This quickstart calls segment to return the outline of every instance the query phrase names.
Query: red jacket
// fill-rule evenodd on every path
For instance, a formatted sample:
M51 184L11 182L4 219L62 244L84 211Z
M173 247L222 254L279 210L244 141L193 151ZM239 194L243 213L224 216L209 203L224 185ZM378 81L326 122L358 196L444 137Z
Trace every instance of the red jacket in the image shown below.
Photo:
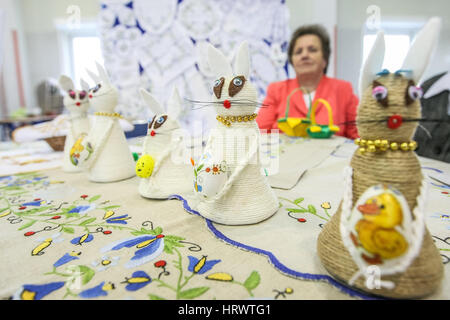
M314 99L322 98L328 101L333 111L333 123L341 128L336 134L342 136L353 139L358 137L356 125L351 124L347 125L343 123L356 120L357 107L359 102L357 97L353 92L352 86L349 82L328 77L323 75L315 92ZM256 121L260 129L278 129L277 120L285 117L287 98L290 93L295 89L299 87L298 80L296 78L272 83L268 86L266 97L263 103L263 107L259 111ZM291 96L289 112L289 117L297 117L302 118L306 117L308 110L304 101L302 92L298 91ZM316 110L316 122L319 124L328 124L328 109L321 104Z

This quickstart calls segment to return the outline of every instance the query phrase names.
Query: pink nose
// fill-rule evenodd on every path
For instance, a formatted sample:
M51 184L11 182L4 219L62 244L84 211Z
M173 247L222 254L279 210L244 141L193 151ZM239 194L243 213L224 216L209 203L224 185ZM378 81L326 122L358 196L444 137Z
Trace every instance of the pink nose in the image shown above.
M231 102L229 100L225 100L223 103L224 107L228 109L231 107Z
M92 98L93 97L91 93L89 96L89 98Z
M79 102L77 102L76 105L79 106L82 104Z

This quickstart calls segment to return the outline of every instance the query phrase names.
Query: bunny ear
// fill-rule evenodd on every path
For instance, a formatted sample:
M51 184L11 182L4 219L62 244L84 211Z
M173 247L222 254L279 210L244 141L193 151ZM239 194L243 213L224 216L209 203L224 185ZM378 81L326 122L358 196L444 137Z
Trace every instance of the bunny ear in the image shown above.
M97 83L101 82L101 78L97 75L88 69L86 69L87 74L88 74L95 83L95 84L99 84Z
M250 60L248 43L249 42L245 41L240 46L237 52L235 63L235 74L238 75L242 75L247 79L249 78L250 70Z
M221 76L225 77L230 76L233 74L231 66L228 60L224 54L220 51L213 46L214 45L209 44L208 47L208 61L210 68L214 74L218 77Z
M442 22L441 18L433 16L419 32L415 38L409 50L403 63L402 69L407 70L412 70L412 79L418 84L430 60L438 40Z
M168 115L175 118L175 119L179 118L180 115L182 110L182 103L179 92L177 88L178 87L174 87L171 97L169 98L167 110Z
M140 91L141 96L147 105L155 115L164 114L166 113L160 104L149 92L142 88L138 91Z
M74 86L72 79L70 77L63 75L61 75L59 79L59 83L62 89L66 91L72 90L75 89Z
M108 76L106 71L102 65L96 61L95 63L97 68L98 73L102 81L106 83L109 83L109 76Z
M364 90L370 85L377 75L381 70L383 64L385 51L384 31L379 31L376 36L375 41L363 66L360 73L359 86L359 93L361 97Z
M84 79L80 79L80 83L81 87L84 91L89 91L89 85Z

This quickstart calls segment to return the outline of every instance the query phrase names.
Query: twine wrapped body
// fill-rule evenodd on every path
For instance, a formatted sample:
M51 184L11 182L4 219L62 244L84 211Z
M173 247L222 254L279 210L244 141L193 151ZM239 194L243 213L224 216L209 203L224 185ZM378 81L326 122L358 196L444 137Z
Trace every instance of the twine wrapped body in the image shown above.
M85 164L88 168L88 177L90 181L97 182L110 182L122 180L135 176L135 166L133 157L126 140L126 138L117 118L105 116L95 116L93 125L86 139L92 143L94 152L88 162Z
M188 194L192 194L192 185L193 175L190 163L184 163L180 158L175 164L172 157L174 152L183 147L182 142L178 141L171 142L169 138L165 139L154 139L147 136L143 148L143 154L150 154L155 160L155 167L152 174L149 178L145 178L141 179L138 190L143 197L155 199L166 199L171 195L180 195L184 197Z
M87 114L73 115L69 118L69 129L66 138L64 148L63 170L66 172L79 172L83 170L73 164L70 159L70 152L73 145L76 140L83 134L88 134L89 130L89 120Z
M420 164L415 153L388 150L380 154L368 153L361 155L356 152L351 161L351 166L353 170L353 182L352 187L353 199L352 208L357 200L367 188L380 183L393 186L404 195L410 208L416 208L416 203L423 177L421 173ZM393 275L383 276L383 280L394 281L395 289L387 289L383 288L370 290L365 286L365 278L361 277L353 284L357 288L378 295L394 298L418 298L431 294L441 282L443 275L443 267L440 255L427 229L425 229L421 250L419 254L405 272ZM317 251L324 266L333 276L342 281L348 282L358 269L349 252L343 243L339 227L342 213L342 202L338 210L324 227L318 238Z
M219 124L217 129L212 132L206 148L213 156L222 155L227 165L229 177L223 189L214 198L201 200L197 207L201 215L215 222L230 225L240 225L257 223L270 217L279 209L278 199L268 183L266 177L260 173L262 169L258 161L259 131L255 122L246 124L242 123L234 123L231 128L227 128L223 124ZM235 141L236 136L239 142Z

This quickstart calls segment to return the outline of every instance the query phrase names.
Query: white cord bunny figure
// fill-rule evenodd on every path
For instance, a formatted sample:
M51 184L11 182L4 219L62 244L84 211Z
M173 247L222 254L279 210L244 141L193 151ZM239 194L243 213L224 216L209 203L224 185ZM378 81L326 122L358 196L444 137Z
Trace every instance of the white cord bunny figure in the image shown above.
M142 156L138 161L136 165L136 173L141 179L138 190L143 197L155 199L165 199L174 194L186 197L187 195L192 193L192 170L189 161L184 161L182 155L187 154L181 149L184 147L182 134L177 135L175 131L180 130L179 118L182 110L181 105L181 100L177 89L175 88L167 106L167 112L153 96L144 89L140 90L141 96L147 105L155 115L149 124L147 135L144 141ZM181 151L181 157L175 153Z
M361 100L356 121L361 139L354 140L359 147L352 158L350 165L345 171L343 200L338 210L324 227L319 236L317 250L322 263L333 276L360 290L382 296L396 298L416 298L428 295L436 290L443 278L443 268L440 255L425 225L424 211L427 184L423 177L420 164L414 150L417 145L412 139L421 117L420 97L421 89L417 86L427 66L438 39L441 22L440 18L432 18L418 34L409 51L400 70L393 73L381 69L385 53L384 34L380 31L360 74L360 88Z
M89 85L81 78L81 84L82 90L77 90L71 78L62 74L59 79L59 83L62 89L68 93L64 98L63 103L66 108L69 112L68 120L69 124L69 129L66 138L64 148L63 171L68 172L80 172L81 168L77 167L78 159L70 156L71 148L76 140L83 135L87 135L89 131L89 119L87 113L90 105L88 98Z
M209 44L208 51L208 61L211 68L217 77L213 89L212 103L216 109L218 123L216 129L212 130L203 155L193 163L195 179L195 192L199 201L196 205L196 209L202 216L215 222L230 225L240 225L257 223L268 218L277 212L279 206L278 199L268 183L265 175L261 174L262 169L259 160L259 129L254 119L256 118L257 96L256 90L249 80L250 68L248 45L245 41L240 45L236 56L234 72L229 62L224 54Z
M90 181L97 182L108 182L117 181L133 177L135 174L135 163L131 152L127 143L125 135L119 123L120 114L114 112L118 99L118 91L110 82L109 78L105 70L100 64L96 63L98 75L88 70L88 73L97 85L89 91L89 101L94 110L94 120L88 135L75 143L74 148L79 161L79 165L88 171L88 177Z

